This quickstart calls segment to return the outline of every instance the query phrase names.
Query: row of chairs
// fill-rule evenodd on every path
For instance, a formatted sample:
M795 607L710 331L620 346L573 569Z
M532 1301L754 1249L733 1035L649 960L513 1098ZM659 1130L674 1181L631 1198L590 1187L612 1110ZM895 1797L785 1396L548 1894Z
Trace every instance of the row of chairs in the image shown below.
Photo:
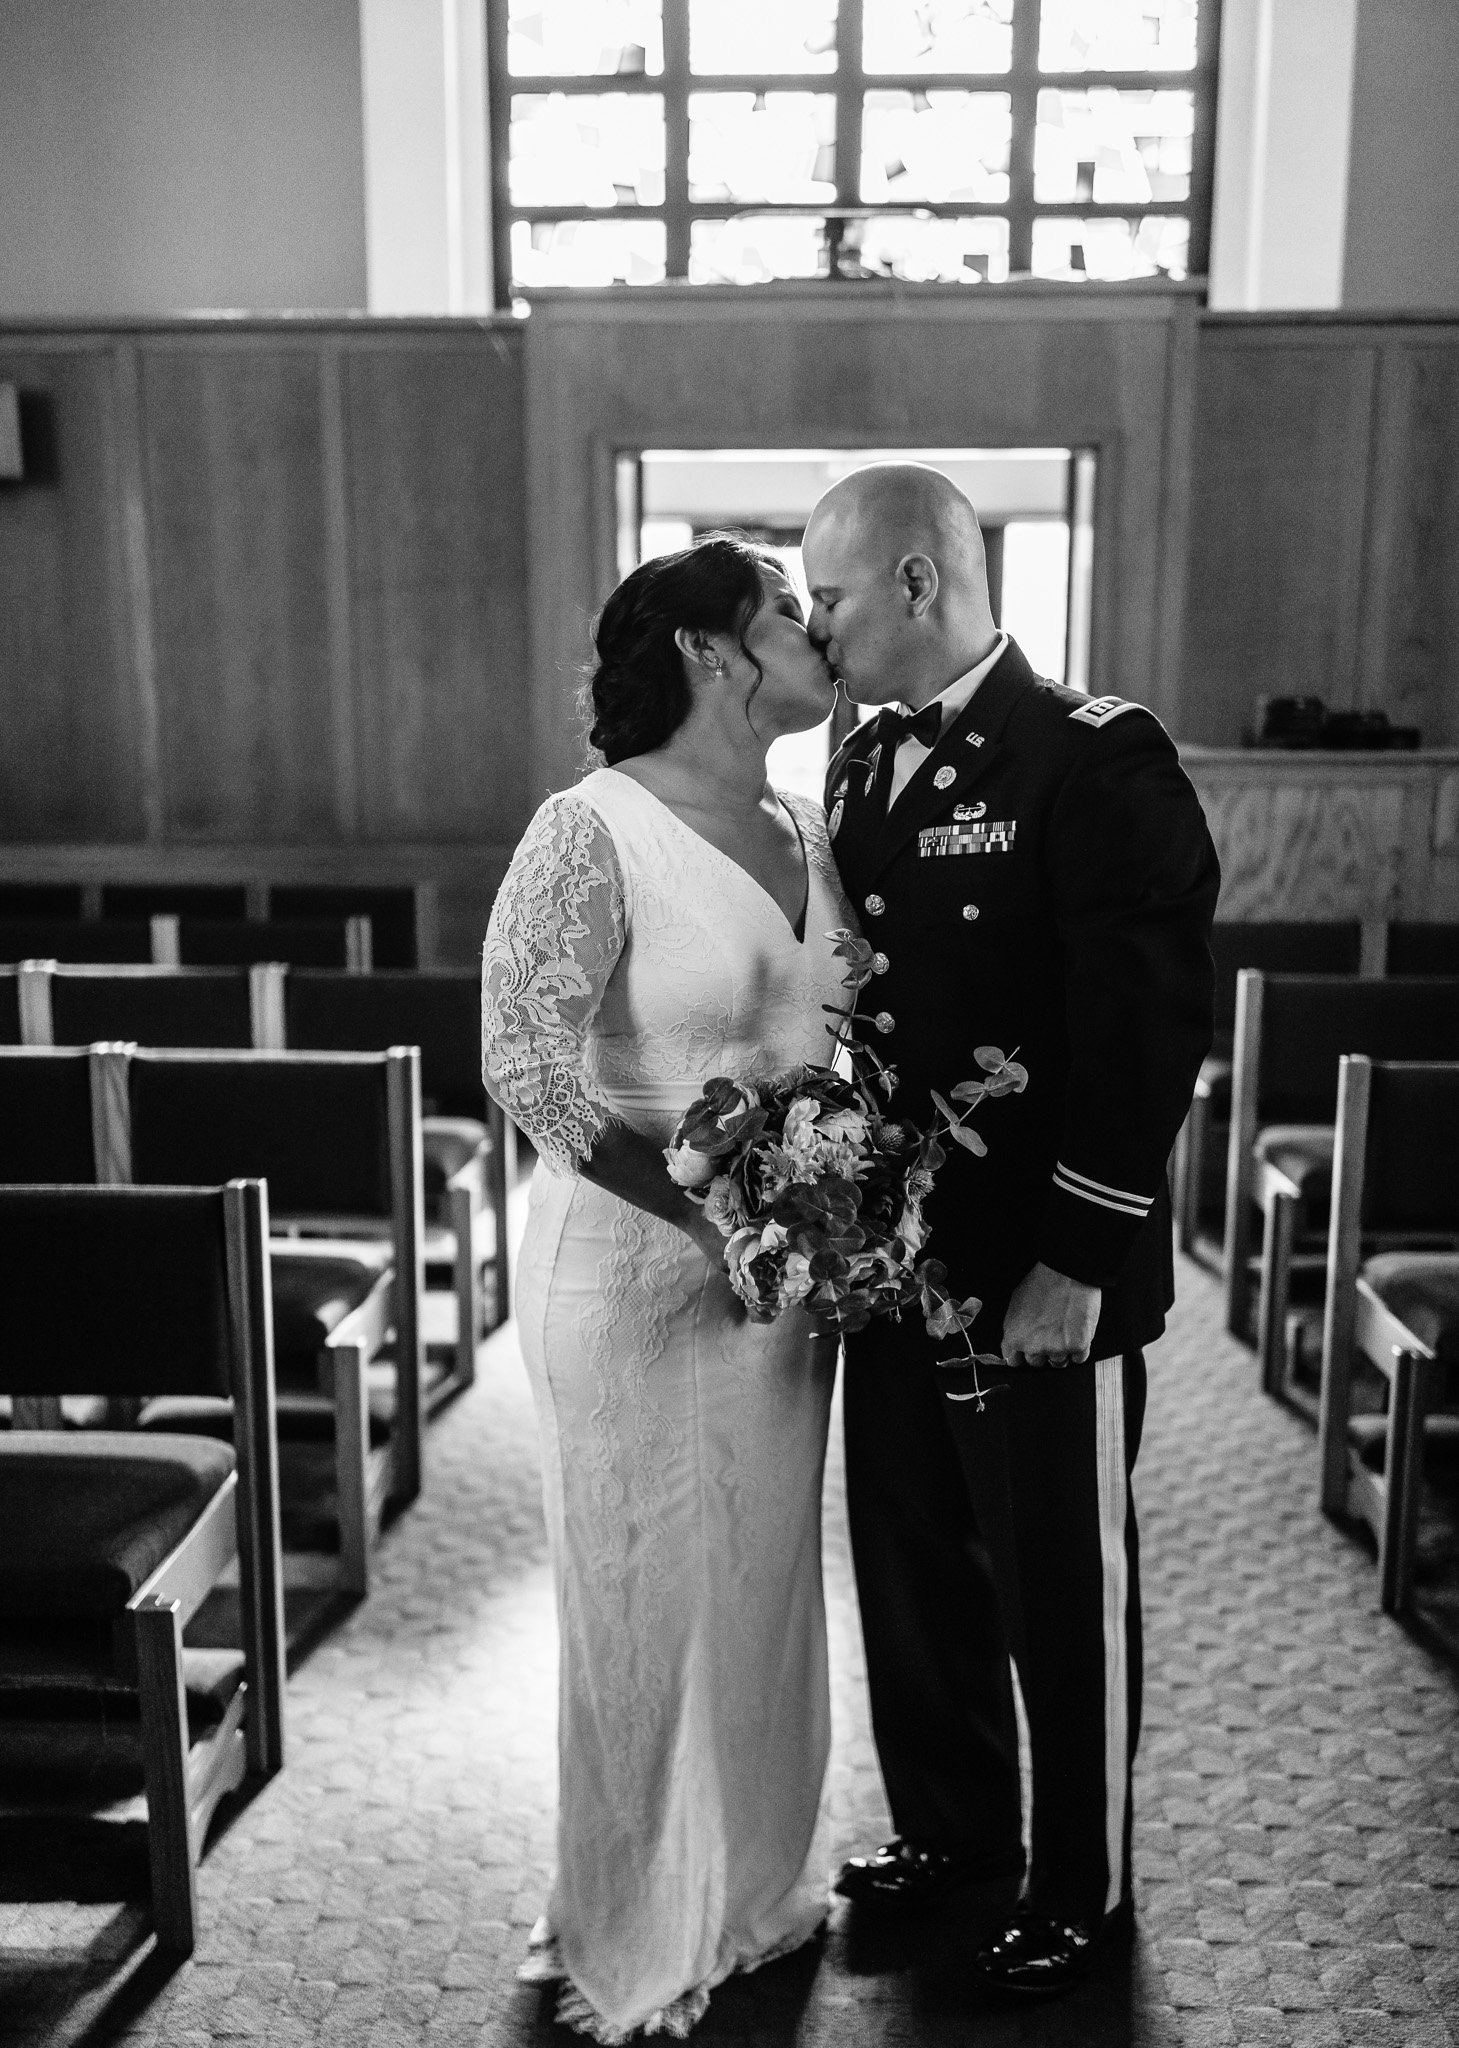
M0 1186L0 1297L6 1306L0 1389L15 1404L51 1402L67 1391L130 1404L146 1398L221 1404L229 1418L226 1434L7 1430L0 1444L0 1780L12 1805L84 1791L94 1803L145 1792L155 1931L160 1948L185 1956L195 1944L197 1860L218 1803L249 1774L268 1779L284 1762L285 1639L267 1191L259 1181L237 1179L214 1189ZM239 1648L221 1651L188 1645L183 1633L207 1595L237 1569Z
M271 1315L277 1384L277 1424L285 1444L333 1441L339 1588L355 1595L368 1591L369 1556L388 1500L404 1505L420 1493L427 1386L421 1310L424 1257L419 1055L413 1046L377 1053L265 1053L195 1050L153 1051L115 1043L76 1049L11 1048L0 1051L0 1184L197 1187L255 1178L268 1189ZM127 1420L139 1431L225 1437L232 1426L226 1403L170 1397L157 1391ZM40 1408L23 1404L11 1419L21 1427L60 1428L62 1388ZM105 1303L92 1276L78 1263L68 1283Z
M395 1044L416 1044L421 1052L427 1280L441 1282L455 1297L456 1383L470 1384L477 1337L503 1320L509 1309L504 1219L514 1134L498 1107L485 1096L480 1079L479 992L474 974L449 971L348 974L265 963L246 968L105 967L32 960L0 974L0 1041L39 1047L122 1040L152 1047L252 1048L256 1050L378 1051Z
M38 959L56 959L80 964L239 965L270 961L362 972L374 965L374 935L371 917L275 920L221 919L158 912L145 919L74 920L0 919L0 962L13 963Z
M1290 1369L1288 1319L1292 1274L1299 1257L1322 1264L1329 1221L1340 1059L1348 1053L1391 1062L1459 1060L1459 977L1415 977L1372 982L1348 977L1266 975L1248 968L1239 975L1226 1176L1227 1190L1222 1266L1226 1324L1235 1335L1247 1335L1254 1271L1257 1279L1256 1335L1263 1382L1270 1391L1301 1400ZM1261 1231L1259 1255L1252 1255L1258 1217Z
M1459 1130L1459 977L1399 977L1383 980L1332 974L1273 974L1246 967L1236 975L1222 1262L1225 1320L1235 1335L1248 1334L1255 1282L1257 1347L1263 1388L1318 1422L1324 1508L1368 1522L1379 1540L1381 1601L1394 1611L1410 1599L1423 1462L1424 1415L1444 1398L1443 1375L1459 1347L1459 1182L1451 1166ZM1315 1391L1301 1378L1303 1317L1290 1311L1294 1273L1305 1268L1323 1279L1321 1378ZM1355 1361L1365 1356L1390 1391L1374 1413L1354 1414ZM1259 1219L1260 1253L1252 1254Z
M1367 1523L1377 1539L1380 1604L1390 1613L1404 1610L1412 1595L1427 1438L1442 1432L1452 1438L1459 1423L1452 1411L1459 1388L1459 1200L1459 1063L1379 1062L1354 1054L1341 1060L1323 1328L1319 1421L1320 1499L1326 1512ZM1358 1372L1364 1362L1382 1378L1384 1409L1360 1413L1355 1402Z
M1238 974L1249 968L1268 974L1333 974L1374 980L1391 976L1459 976L1459 923L1354 922L1217 922L1210 938L1215 967L1215 1030L1213 1050L1201 1069L1190 1116L1177 1146L1173 1165L1172 1192L1181 1249L1193 1253L1212 1214L1219 1234L1225 1185L1223 1169L1229 1128Z
M367 917L372 923L376 965L408 969L417 966L422 889L412 884L329 883L277 884L257 880L250 882L136 882L130 883L0 882L0 920L103 921L146 921L158 913L210 920L315 921Z

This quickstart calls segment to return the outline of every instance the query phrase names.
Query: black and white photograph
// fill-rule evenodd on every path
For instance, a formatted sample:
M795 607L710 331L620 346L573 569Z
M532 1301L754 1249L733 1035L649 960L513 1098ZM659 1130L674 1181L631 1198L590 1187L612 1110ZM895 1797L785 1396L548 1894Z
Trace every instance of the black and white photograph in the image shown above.
M1454 0L0 0L0 2048L555 2048L687 2040L718 2048L1459 2048L1459 4Z

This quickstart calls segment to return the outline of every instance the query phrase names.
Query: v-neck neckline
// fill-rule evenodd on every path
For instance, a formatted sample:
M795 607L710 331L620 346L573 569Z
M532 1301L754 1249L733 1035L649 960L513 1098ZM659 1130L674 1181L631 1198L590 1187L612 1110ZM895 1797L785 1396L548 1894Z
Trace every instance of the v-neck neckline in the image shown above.
M792 922L777 899L749 870L681 818L677 812L643 782L610 765L605 772L612 772L641 791L685 833L744 879L773 910L798 947L804 947L809 915L812 867L805 841L794 812L777 790L777 802L792 824L800 848L805 885L799 918Z

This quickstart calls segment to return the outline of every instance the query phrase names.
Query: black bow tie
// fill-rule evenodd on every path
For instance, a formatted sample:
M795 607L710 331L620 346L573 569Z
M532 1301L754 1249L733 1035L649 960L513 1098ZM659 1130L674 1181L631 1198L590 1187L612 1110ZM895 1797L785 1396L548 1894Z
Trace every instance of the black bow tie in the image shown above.
M884 743L894 750L906 739L915 739L930 751L936 743L941 727L941 704L936 700L914 713L903 713L893 710L884 710L881 715L880 728Z

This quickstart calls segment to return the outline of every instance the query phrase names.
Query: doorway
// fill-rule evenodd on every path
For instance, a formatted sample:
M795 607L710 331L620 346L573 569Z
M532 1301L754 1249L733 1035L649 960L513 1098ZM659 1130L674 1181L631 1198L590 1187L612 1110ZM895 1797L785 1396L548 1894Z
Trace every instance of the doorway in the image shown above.
M799 544L805 521L818 498L834 481L872 461L923 461L941 470L971 498L983 529L994 620L1017 640L1037 673L1081 690L1088 689L1096 468L1094 449L1044 448L804 450L647 449L619 454L617 466L617 560L620 577L645 560L683 548L705 531L726 526L742 531L779 552L803 603L809 606ZM776 741L769 755L775 784L820 798L834 733L868 712L842 704L823 727Z

